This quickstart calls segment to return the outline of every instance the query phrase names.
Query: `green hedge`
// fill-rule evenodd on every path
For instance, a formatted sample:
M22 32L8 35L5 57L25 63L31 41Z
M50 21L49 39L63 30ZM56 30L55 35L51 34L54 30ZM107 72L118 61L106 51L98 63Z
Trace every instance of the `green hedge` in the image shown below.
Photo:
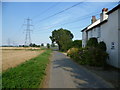
M104 51L108 50L107 49L106 45L102 40L100 43L99 41L98 48L99 48Z
M98 45L98 43L97 38L93 38L95 37L91 38L87 41L87 47L97 47Z
M108 54L104 51L98 48L91 47L93 48L77 48L76 50L70 49L68 54L67 55L74 59L74 60L80 64L85 65L98 66L102 66L106 65L106 59L108 58Z

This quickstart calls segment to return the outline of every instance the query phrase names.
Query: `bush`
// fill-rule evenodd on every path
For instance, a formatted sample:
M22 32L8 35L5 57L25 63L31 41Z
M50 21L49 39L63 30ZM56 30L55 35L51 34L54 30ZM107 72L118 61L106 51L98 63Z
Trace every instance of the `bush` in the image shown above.
M72 47L77 48L81 48L82 46L82 40L74 40L72 43Z
M77 57L79 54L78 53L79 49L77 48L71 48L67 51L67 55L74 59L77 59Z
M44 46L43 42L41 45L42 46Z
M98 45L98 43L97 38L90 38L87 42L87 46L90 47L97 47Z
M106 44L102 41L103 42L99 42L98 47L100 49L104 51L108 50L107 49Z
M104 51L100 49L96 48L92 47L94 48L88 48L88 50L85 50L87 51L83 53L84 59L87 63L88 65L95 66L104 66L106 63L106 59L108 58L108 54Z
M72 48L67 51L67 55L74 59L74 60L80 64L82 64L82 65L87 63L85 62L87 61L85 61L83 53L84 53L86 49L82 48Z
M98 44L97 38L90 38L87 43L87 47L85 48L72 48L68 50L67 55L74 59L74 60L80 64L85 65L83 64L94 66L103 66L103 68L106 64L106 59L108 58L108 54L106 52L106 45L103 41Z
M108 54L104 51L98 48L92 47L90 48L79 48L81 49L76 48L72 48L68 50L67 55L74 59L74 60L80 64L84 65L87 64L85 65L96 66L104 66L106 63L106 59L108 58Z
M47 44L47 48L49 49L50 48L50 44L48 42Z
M84 58L87 57L87 53L88 49L86 48L80 48L79 51L79 60L77 61L78 63L83 65L88 64L88 61ZM85 53L86 53L86 54L85 55Z
M67 51L67 55L77 62L79 63L80 59L80 54L79 53L80 49L78 48L72 48ZM82 48L81 47L81 49L82 49Z

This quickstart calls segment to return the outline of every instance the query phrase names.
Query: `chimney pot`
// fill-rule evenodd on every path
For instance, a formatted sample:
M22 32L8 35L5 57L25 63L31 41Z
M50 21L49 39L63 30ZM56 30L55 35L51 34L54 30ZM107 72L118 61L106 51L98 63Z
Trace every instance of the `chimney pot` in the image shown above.
M108 8L104 8L103 7L102 12L100 15L100 22L101 22L108 18L108 15L106 13L108 12Z
M104 8L103 7L102 12L107 12L108 10L108 8Z

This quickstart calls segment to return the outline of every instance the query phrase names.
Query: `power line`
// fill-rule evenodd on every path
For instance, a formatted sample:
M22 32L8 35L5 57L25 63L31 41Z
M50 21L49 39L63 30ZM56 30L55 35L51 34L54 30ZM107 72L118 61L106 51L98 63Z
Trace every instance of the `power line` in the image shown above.
M61 24L53 24L42 27L42 28L46 27L44 28L49 27L51 27L49 26L54 27L59 25L63 25L66 24L64 25L76 22L80 22L78 21L89 17L90 17L94 15L94 16L99 15L99 11L95 11L95 12L90 13L86 15L78 17L73 19L72 21ZM94 14L95 13L97 14ZM41 28L41 27L40 26L40 28Z
M82 17L77 20L72 22L68 22L63 24L58 25L49 27L50 28L44 29L45 30L47 30L52 28L55 27L62 25L64 26L64 25L72 23L79 22L88 18L92 16L93 14L91 15L86 15ZM72 28L80 28L80 26L75 26L77 27L69 27ZM96 14L93 16L96 16L100 14ZM42 32L40 33L44 33L46 32ZM42 31L43 31L43 30L42 30Z
M40 14L33 17L31 18L35 19L46 13L48 11L52 9L54 8L52 7L55 7L60 3L58 2L54 4L42 12Z
M43 19L39 20L39 22L42 21L46 20L57 15L66 11L74 7L79 5L80 4L84 2L79 2L79 3L72 5L72 6L65 9L54 14Z
M87 14L89 15L86 15L82 17L76 18L74 21L68 22L61 24L57 25L57 24L46 29L43 30L46 30L51 29L51 28L63 25L63 26L67 24L75 23L76 22L81 22L79 21L84 20L92 16L94 14L90 15L92 14ZM98 13L93 16L95 16L100 15Z

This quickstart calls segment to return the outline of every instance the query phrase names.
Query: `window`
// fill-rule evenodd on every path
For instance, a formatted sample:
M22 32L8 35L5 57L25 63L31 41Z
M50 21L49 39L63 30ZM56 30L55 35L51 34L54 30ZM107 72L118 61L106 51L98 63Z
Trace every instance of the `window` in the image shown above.
M101 36L101 30L99 25L98 30L98 38L102 37Z
M91 29L91 38L93 35L93 33Z

